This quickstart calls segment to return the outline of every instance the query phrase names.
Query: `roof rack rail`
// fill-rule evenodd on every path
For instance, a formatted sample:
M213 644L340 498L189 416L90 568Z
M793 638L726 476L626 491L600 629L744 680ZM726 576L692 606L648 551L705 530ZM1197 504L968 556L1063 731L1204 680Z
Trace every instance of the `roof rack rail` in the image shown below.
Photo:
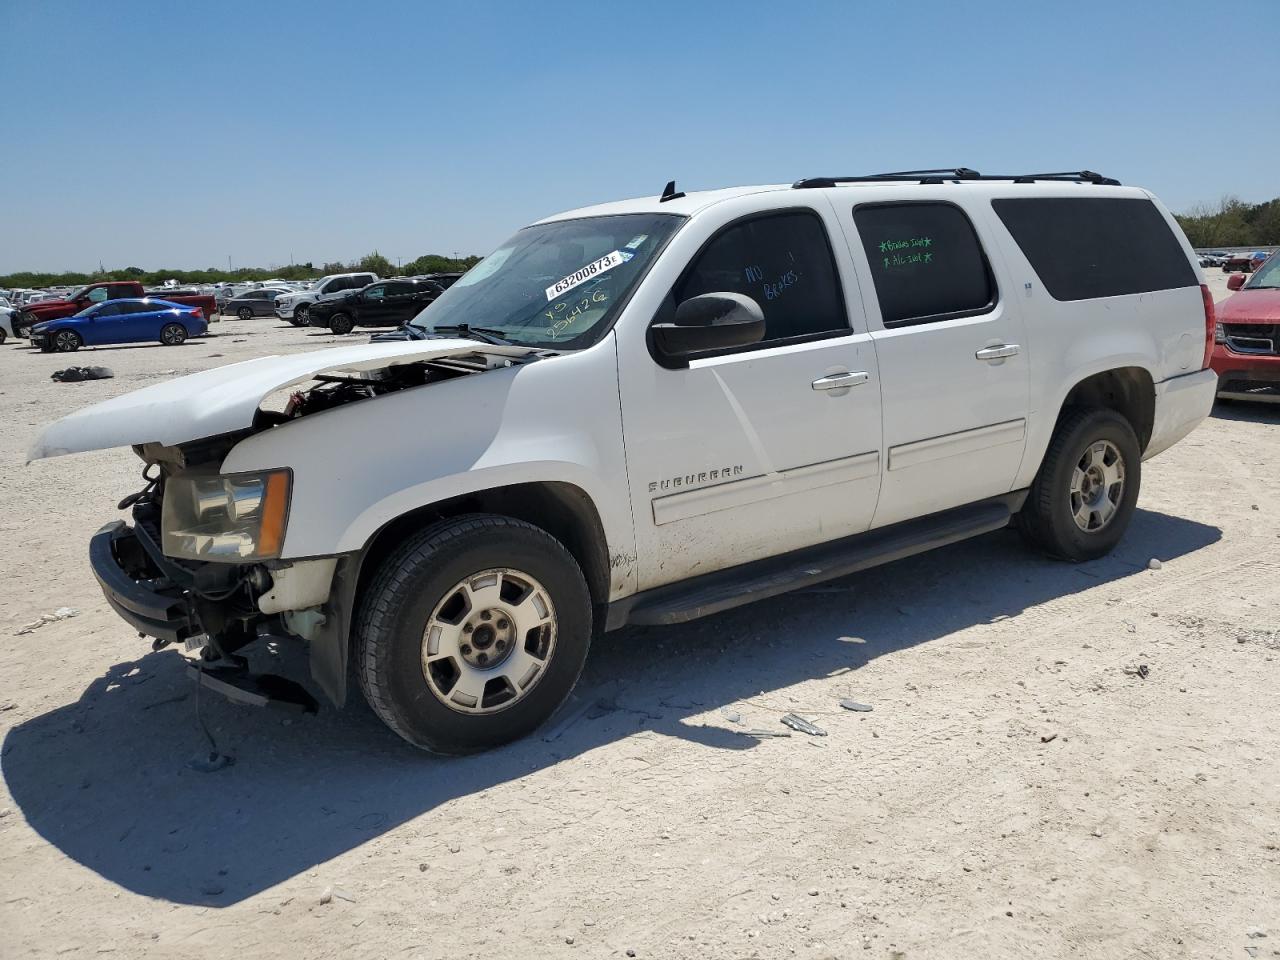
M795 189L823 188L850 183L887 182L917 182L921 184L941 184L945 182L976 181L1011 181L1015 183L1030 183L1038 181L1079 182L1100 185L1119 186L1121 182L1089 170L1080 171L1008 175L984 175L970 168L959 167L927 170L908 171L844 177L821 177L801 179L792 184Z

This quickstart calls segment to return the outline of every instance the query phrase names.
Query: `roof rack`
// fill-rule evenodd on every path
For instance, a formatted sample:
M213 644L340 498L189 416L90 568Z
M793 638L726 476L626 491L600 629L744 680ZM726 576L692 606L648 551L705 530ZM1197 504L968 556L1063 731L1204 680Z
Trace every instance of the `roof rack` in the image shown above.
M904 171L868 175L841 177L821 177L801 179L792 184L794 189L824 188L847 183L888 182L917 182L921 184L941 184L945 182L976 181L1011 181L1015 183L1031 183L1039 181L1074 182L1090 183L1096 185L1120 186L1119 181L1088 170L1063 172L1009 175L984 175L970 168L958 167L926 170Z

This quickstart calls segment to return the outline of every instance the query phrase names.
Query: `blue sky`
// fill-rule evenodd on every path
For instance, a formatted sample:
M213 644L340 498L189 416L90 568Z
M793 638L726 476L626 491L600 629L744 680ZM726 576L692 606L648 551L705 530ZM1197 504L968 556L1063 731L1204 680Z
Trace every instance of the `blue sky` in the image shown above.
M215 3L0 1L0 270L195 267L351 259L376 248L393 259L431 252L486 253L514 229L545 214L593 202L654 193L672 176L686 189L904 168L965 165L993 173L1090 168L1153 189L1176 211L1230 192L1253 202L1280 195L1280 94L1271 73L1280 59L1264 10L1277 0L1254 0L1236 13L1214 2L1002 3L597 0L593 2Z

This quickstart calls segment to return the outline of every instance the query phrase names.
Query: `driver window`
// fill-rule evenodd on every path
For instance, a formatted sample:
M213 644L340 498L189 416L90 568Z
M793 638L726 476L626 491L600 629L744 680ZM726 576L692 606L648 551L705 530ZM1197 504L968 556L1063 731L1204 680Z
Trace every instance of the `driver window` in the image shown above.
M99 287L90 290L87 296L88 300L93 303L100 303L108 299L108 291L106 287Z
M364 292L365 299L374 300L382 299L385 295L386 289L385 285L378 285L370 288Z
M845 305L826 231L820 217L810 212L788 212L757 217L726 227L706 245L674 288L674 304L704 293L725 292L741 293L755 300L765 316L766 335L753 349L767 343L823 335L842 335L850 330Z

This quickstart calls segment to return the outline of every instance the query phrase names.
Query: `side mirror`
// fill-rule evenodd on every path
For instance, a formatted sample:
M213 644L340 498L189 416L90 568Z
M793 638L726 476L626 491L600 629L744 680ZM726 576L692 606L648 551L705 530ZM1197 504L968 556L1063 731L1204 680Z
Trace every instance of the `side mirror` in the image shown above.
M765 332L764 314L756 301L744 295L730 292L713 292L690 298L677 305L673 323L654 323L650 328L655 350L664 366L677 367L687 366L689 355L706 351L728 349L752 344L761 340Z
M1228 278L1227 285L1228 289L1232 291L1237 291L1244 285L1247 279L1246 275L1242 273L1233 274Z

